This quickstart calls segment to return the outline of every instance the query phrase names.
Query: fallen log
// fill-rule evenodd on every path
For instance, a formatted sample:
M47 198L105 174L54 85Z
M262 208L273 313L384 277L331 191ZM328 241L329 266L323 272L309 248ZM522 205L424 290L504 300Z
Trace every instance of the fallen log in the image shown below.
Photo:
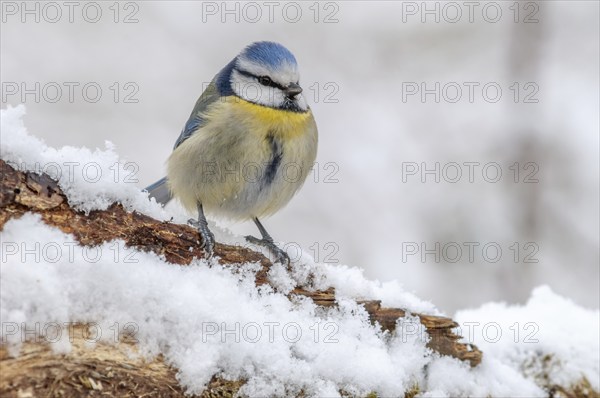
M156 220L144 214L126 211L121 204L115 203L105 210L92 211L86 214L70 207L66 197L56 182L46 175L19 171L0 159L0 231L9 220L30 212L38 213L44 222L74 236L81 245L96 245L116 239L122 239L128 246L165 256L168 262L179 265L189 264L193 259L204 255L199 243L197 230L189 226ZM58 358L46 347L36 343L25 343L21 356L11 359L4 347L0 349L0 370L3 376L0 385L0 395L22 391L22 397L39 395L27 395L30 388L41 396L65 395L64 391L83 388L89 393L110 391L121 396L139 396L145 394L149 396L164 396L169 391L177 396L182 393L175 378L175 371L158 359L151 363L135 363L125 370L117 365L123 362L121 345L107 345L102 354L76 349L71 354ZM453 357L475 366L481 362L482 354L474 345L460 342L460 337L453 332L458 324L446 317L412 313L424 325L430 338L428 347L440 354ZM259 263L261 268L256 275L256 285L268 284L267 274L272 264L265 256L247 248L216 243L215 252L221 264ZM382 329L392 332L396 329L397 321L408 314L405 309L381 307L381 301L356 299L368 313L372 322L380 325ZM318 305L326 308L337 305L334 288L323 291L311 291L297 286L290 294L309 297ZM235 392L242 383L227 382L214 378L206 391ZM52 378L63 381L59 389ZM159 376L151 372L151 368L158 371Z

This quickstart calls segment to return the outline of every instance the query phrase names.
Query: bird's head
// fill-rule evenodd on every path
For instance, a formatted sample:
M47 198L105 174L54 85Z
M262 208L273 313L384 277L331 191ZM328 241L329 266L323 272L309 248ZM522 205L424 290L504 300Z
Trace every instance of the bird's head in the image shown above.
M231 91L237 96L247 101L277 109L299 112L306 112L308 107L299 84L299 75L297 62L293 54L282 45L274 42L263 41L254 43L246 47L232 62L228 72L228 81Z

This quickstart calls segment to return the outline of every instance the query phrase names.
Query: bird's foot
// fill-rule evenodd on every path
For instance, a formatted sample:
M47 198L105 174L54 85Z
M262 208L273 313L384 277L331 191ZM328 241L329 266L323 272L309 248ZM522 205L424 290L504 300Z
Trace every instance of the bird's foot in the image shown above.
M291 263L288 254L274 243L272 239L259 239L251 235L245 237L248 242L257 245L262 246L268 249L275 258L275 262L281 263L283 265L289 268Z
M215 239L214 234L211 232L206 224L194 219L189 219L188 222L189 224L197 229L201 237L202 242L200 246L205 253L205 258L210 258L214 255Z

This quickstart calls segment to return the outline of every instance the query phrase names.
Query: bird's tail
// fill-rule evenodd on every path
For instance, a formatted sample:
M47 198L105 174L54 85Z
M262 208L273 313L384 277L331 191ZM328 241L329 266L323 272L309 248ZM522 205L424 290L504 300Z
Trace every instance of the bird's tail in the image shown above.
M167 177L163 177L163 178L159 180L145 188L148 193L150 198L155 198L156 201L164 205L168 203L172 198L172 196L167 184Z

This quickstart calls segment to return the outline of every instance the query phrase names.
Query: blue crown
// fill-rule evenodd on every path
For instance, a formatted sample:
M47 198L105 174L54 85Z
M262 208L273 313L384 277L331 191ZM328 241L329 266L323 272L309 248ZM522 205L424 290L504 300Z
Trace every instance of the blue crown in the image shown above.
M240 54L240 56L256 63L262 64L267 67L276 68L285 62L291 65L297 65L296 59L290 51L282 45L278 43L266 41L262 41L253 43L246 47Z
M286 62L293 66L297 66L297 62L293 54L285 47L278 43L266 41L252 43L241 51L242 52L231 61L216 75L215 80L219 95L226 96L234 94L230 81L232 72L235 69L238 58L242 57L248 59L249 61L261 64L270 69L277 69L282 63Z

